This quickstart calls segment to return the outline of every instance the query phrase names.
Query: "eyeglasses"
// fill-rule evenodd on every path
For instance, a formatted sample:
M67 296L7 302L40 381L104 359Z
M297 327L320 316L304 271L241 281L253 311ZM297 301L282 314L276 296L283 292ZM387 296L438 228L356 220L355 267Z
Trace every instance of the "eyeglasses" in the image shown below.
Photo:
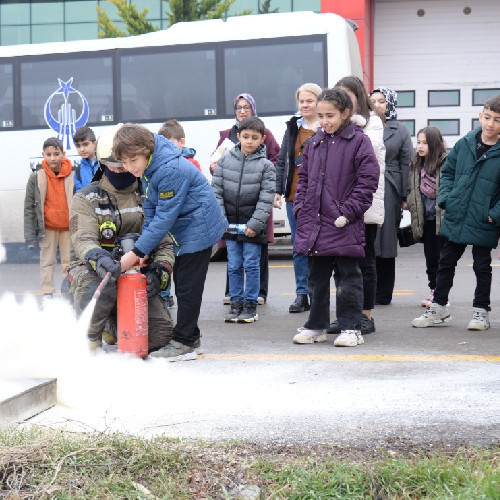
M236 111L249 111L251 110L251 106L247 105L243 106L238 106L236 107Z

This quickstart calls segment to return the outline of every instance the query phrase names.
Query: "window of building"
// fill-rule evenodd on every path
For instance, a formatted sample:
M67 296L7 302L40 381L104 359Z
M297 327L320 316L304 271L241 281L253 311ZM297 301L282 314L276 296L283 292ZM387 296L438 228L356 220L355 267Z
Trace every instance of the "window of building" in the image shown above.
M258 0L236 0L230 7L228 11L228 16L233 16L245 10L252 10L252 14L258 13L259 4Z
M312 11L317 13L321 13L321 0L292 0L292 5L293 11ZM274 0L271 2L271 6L273 9Z
M8 25L30 25L30 6L29 2L23 1L3 0L0 4L0 20L3 32L3 26Z
M397 90L396 93L397 91L398 108L411 107L415 107L415 91L413 90Z
M31 25L31 43L37 43L56 42L60 41L64 39L64 26L61 22L61 24L51 24Z
M481 125L478 118L473 118L471 122L471 129L474 130Z
M98 27L96 23L77 23L73 24L65 24L65 41L80 40L95 40L97 37Z
M483 106L487 99L495 95L500 94L500 88L491 88L487 89L472 89L472 106Z
M413 119L403 119L398 121L402 122L407 127L409 131L411 136L414 137L415 135L415 120Z
M238 93L248 92L256 99L258 114L287 113L296 108L295 92L297 88L305 82L314 82L323 87L326 80L326 67L323 37L313 37L313 39L299 43L287 43L276 40L273 44L263 44L252 46L244 45L240 47L228 48L224 50L225 84L226 93L225 100L225 114L230 116L234 115L233 100ZM275 84L271 87L267 84L270 80ZM266 73L266 79L260 77L262 73Z
M292 6L293 0L272 0L270 5L270 9L272 10L278 8L280 13L288 12L292 11ZM259 4L263 4L263 0L260 0ZM259 12L254 12L257 13Z
M1 95L0 104L0 128L9 128L14 127L14 117L13 94L13 69L12 64L0 64L0 97Z
M147 19L150 20L156 19L155 20L161 19L161 7L162 2L147 0L134 0L133 2L136 6L137 11L140 13L145 9L148 9Z
M460 90L428 90L428 106L431 107L454 106L460 106Z
M161 52L152 53L150 48L147 54L124 55L120 57L121 65L121 94L122 116L124 121L163 121L170 117L185 119L217 114L215 53L213 50L197 51ZM150 77L152 73L154 67L154 77Z
M81 23L90 22L97 23L97 10L96 8L97 4L96 0L76 0L78 1L65 2L65 23ZM95 33L94 38L98 37Z
M119 15L118 16L118 11L116 7L112 2L103 0L98 0L98 4L100 8L101 9L108 15L113 22L120 21L121 19Z
M94 124L113 119L113 109L112 61L110 56L94 57L78 56L72 53L71 57L61 57L33 62L21 62L20 69L20 78L21 82L20 99L22 103L22 127L29 127L46 126L45 109L50 111L48 119L60 123L64 122L64 116L70 116L74 113L76 121L85 114L86 101L88 105L88 124Z
M29 44L31 39L30 36L30 26L0 26L0 41L1 45L8 45Z
M47 24L64 23L64 2L60 1L37 1L35 2L31 2L31 15L32 23L41 24Z
M442 136L449 135L460 135L460 119L428 119L428 126L437 127L441 132Z

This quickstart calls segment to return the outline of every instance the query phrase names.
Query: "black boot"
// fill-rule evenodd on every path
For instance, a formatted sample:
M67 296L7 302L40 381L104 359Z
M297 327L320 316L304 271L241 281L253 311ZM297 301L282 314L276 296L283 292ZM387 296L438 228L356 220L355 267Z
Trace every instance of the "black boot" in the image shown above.
M289 312L292 313L298 313L306 311L308 311L310 308L309 302L307 294L298 294L294 302L289 308Z

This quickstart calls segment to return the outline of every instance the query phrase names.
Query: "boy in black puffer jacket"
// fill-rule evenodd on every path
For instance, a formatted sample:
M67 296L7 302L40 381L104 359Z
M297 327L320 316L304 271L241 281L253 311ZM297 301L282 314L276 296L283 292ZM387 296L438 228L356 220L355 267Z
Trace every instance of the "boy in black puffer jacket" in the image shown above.
M258 117L252 116L240 121L238 136L239 143L219 160L213 175L212 184L216 197L230 224L223 237L227 243L228 261L229 291L231 298L231 309L225 317L225 322L238 322L247 323L256 321L259 317L256 312L260 282L260 261L261 245L267 242L266 223L272 209L275 191L275 166L266 158L264 124ZM237 224L243 225L239 233L232 227ZM244 275L246 275L246 285L244 289Z

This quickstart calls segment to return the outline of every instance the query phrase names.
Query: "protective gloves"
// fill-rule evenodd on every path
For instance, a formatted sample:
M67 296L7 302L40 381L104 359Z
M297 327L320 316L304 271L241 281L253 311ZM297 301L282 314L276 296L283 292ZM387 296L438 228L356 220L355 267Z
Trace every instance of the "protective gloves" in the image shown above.
M86 253L85 258L90 269L94 270L102 280L106 275L109 271L114 279L119 279L121 272L121 263L114 260L109 252L101 248L93 248Z
M148 298L154 297L154 296L158 295L161 289L161 281L159 276L156 270L151 270L146 273L147 285L147 292Z

